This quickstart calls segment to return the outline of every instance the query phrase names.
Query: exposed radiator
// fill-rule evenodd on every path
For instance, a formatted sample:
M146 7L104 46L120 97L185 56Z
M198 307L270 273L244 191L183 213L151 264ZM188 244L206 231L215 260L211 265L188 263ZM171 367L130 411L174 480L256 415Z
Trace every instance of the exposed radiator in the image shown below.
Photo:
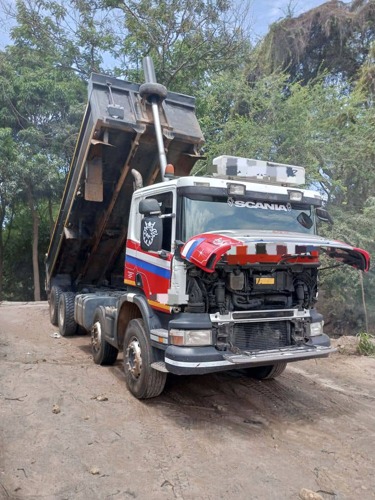
M253 322L249 323L238 323L234 325L234 330L232 340L234 346L243 351L250 351L275 349L291 345L290 334L290 323L287 321L277 321L275 322L261 322L257 323Z

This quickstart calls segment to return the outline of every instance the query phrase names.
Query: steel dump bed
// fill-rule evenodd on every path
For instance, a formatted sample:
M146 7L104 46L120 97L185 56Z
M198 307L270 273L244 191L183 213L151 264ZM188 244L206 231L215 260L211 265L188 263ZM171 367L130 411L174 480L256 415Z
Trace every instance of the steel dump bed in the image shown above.
M151 108L139 95L139 85L94 73L89 82L88 103L79 135L55 227L46 259L47 291L53 281L60 282L68 280L74 286L107 284L118 287L123 284L123 272L124 252L134 180L130 170L135 169L142 175L144 186L161 181L158 151ZM195 99L189 96L168 92L166 99L160 105L160 119L168 163L172 163L178 176L188 175L199 156L198 151L204 139L195 115Z

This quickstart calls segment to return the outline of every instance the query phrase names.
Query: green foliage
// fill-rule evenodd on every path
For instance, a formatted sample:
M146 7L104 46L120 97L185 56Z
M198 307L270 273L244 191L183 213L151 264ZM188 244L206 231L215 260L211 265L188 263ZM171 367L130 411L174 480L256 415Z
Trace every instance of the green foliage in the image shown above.
M201 122L207 141L205 148L207 164L196 166L201 173L216 155L229 154L306 166L308 185L323 192L336 223L332 228L322 225L320 229L325 235L375 252L375 203L372 195L375 191L374 152L374 110L368 103L366 96L357 91L345 93L340 85L328 85L324 77L304 86L298 83L289 84L288 75L278 74L264 77L249 86L245 77L235 79L228 71L213 79L210 86L199 94L198 107L205 117ZM346 267L321 273L321 294L319 307L324 311L329 329L345 333L364 327L364 314L358 272ZM371 323L375 318L375 277L372 271L363 278ZM335 263L327 261L327 267ZM227 97L223 102L223 94Z
M327 85L324 78L305 86L296 83L287 85L288 75L273 75L260 79L249 87L245 77L234 79L232 73L225 73L212 79L211 86L200 92L198 108L204 115L201 124L207 140L206 151L210 159L220 154L231 154L293 164L304 165L307 169L308 181L316 184L328 196L328 202L358 210L375 190L374 155L373 145L375 117L373 108L366 106L364 97L358 92L345 94L335 85Z
M227 0L162 0L158 2L147 0L103 0L102 5L108 9L115 9L122 14L118 17L118 40L113 51L116 57L122 64L116 68L117 73L125 74L126 78L132 81L143 81L142 60L144 56L149 55L153 57L158 81L172 90L187 93L194 93L203 85L209 83L210 75L225 68L238 68L250 50L245 22L248 7L246 3L240 7Z
M71 109L77 110L79 103L84 102L86 93L85 84L70 67L65 67L66 57L57 44L60 35L58 22L53 22L44 12L45 5L38 3L33 5L19 1L17 5L17 24L12 33L14 44L0 54L0 128L9 130L7 139L12 143L7 149L12 152L12 158L2 169L1 190L0 267L0 275L6 277L12 267L6 257L9 246L12 240L12 231L16 230L15 222L17 213L21 205L29 209L29 219L33 221L33 252L30 251L29 260L34 254L34 266L33 271L35 278L36 297L39 296L39 272L37 254L39 243L40 217L39 213L41 205L46 201L48 205L59 200L63 182L63 175L67 170L72 153L79 124L77 115L69 113ZM4 295L9 296L12 281L6 278ZM0 297L2 289L0 279ZM3 141L3 148L8 142ZM10 172L9 176L3 173ZM43 252L47 249L42 247Z
M70 1L40 0L36 2L27 2L23 0L18 0L16 14L17 25L12 29L12 37L14 41L14 47L19 49L22 53L27 48L50 60L50 70L54 67L75 72L87 78L92 71L100 71L103 60L103 56L113 44L113 30L112 19L106 16L98 6L96 2L89 2L88 0Z
M321 272L321 286L324 291L320 304L329 328L337 332L348 333L366 328L364 311L361 296L361 286L359 272L346 266L340 268ZM355 208L350 210L346 207L332 205L330 211L334 218L334 226L321 225L320 232L327 236L348 242L357 247L363 248L375 255L375 199L371 197L364 202L364 207L360 210ZM364 273L363 278L368 314L368 320L370 325L374 324L375 318L375 275L373 266L369 273ZM324 265L333 265L328 262Z
M375 337L372 335L365 332L364 332L357 334L358 340L358 344L357 349L359 353L360 354L366 356L375 356Z
M19 202L16 207L12 222L12 230L9 235L4 256L4 300L25 301L29 301L34 300L32 254L32 243L33 231L32 222L29 209L24 203ZM39 241L39 264L41 272L40 279L40 285L43 292L44 276L44 256L48 248L50 233L50 225L48 209L48 205L46 202L40 204L38 211L40 220ZM42 292L42 299L46 295Z
M370 47L375 35L375 0L356 0L351 2L339 2L327 1L297 17L289 15L272 25L268 33L260 43L258 47L256 61L248 71L249 79L256 79L262 75L268 75L274 72L288 71L292 81L299 81L306 85L323 73L328 74L334 81L339 82L343 80L350 82L357 79L363 63L369 53Z

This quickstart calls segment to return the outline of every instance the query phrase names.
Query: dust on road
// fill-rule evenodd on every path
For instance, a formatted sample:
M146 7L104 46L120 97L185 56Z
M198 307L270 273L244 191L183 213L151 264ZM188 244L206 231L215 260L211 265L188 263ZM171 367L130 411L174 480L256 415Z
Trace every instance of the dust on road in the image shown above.
M114 367L99 367L92 362L88 335L65 338L53 338L56 329L49 323L47 303L14 304L2 303L0 309L0 498L33 499L298 499L301 489L306 488L328 499L375 499L375 411L375 359L337 354L325 359L291 364L280 378L274 381L255 381L238 372L189 377L171 377L161 397L141 402L128 393L123 379L121 356Z

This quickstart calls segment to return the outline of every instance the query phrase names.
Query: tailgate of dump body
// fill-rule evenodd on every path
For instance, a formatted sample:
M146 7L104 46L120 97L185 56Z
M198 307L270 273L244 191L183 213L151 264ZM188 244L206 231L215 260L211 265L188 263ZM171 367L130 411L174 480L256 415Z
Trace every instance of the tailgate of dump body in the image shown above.
M68 276L72 282L97 285L107 281L115 285L123 282L123 251L126 239L129 212L134 180L130 171L135 168L142 174L144 185L161 181L158 153L151 108L139 95L139 85L94 73L90 79L88 89L88 102L66 184L57 220L46 259L47 281L47 292L50 288L51 279L58 275ZM167 96L161 105L160 116L168 163L175 165L175 174L181 176L189 174L194 164L200 157L198 151L204 140L195 113L195 98L169 91Z

